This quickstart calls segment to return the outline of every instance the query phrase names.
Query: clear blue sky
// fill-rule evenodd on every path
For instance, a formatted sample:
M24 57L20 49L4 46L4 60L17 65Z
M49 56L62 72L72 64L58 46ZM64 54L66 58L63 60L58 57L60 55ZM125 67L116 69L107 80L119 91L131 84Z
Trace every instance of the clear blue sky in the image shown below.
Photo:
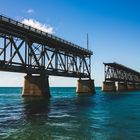
M104 76L103 62L117 62L128 66L136 70L140 71L140 0L1 0L0 5L0 14L4 14L9 16L15 19L26 18L30 19L31 18L39 21L42 23L51 25L54 29L56 35L80 45L86 48L86 34L88 31L90 48L94 53L94 55L92 58L92 77L95 81L96 86L101 86ZM8 73L4 73L0 72L0 76L2 77L0 81L0 86L22 86L23 82L23 75L19 74ZM68 78L62 78L50 77L50 86L75 86L76 79ZM32 9L32 12L26 12Z

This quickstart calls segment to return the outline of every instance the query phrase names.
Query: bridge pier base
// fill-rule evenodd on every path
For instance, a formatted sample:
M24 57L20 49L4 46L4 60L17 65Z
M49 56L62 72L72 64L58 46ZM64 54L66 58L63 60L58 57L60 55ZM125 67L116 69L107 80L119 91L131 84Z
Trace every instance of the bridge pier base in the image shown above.
M138 90L140 90L140 83L136 83L135 85L135 89Z
M83 80L79 79L78 81L77 79L76 93L80 95L82 94L89 95L93 95L91 94L95 93L95 89L94 80L89 79L87 80Z
M127 91L127 83L125 82L118 82L117 87L117 91Z
M134 83L127 83L127 87L128 91L132 91L136 90L135 85Z
M37 75L36 76L30 75L26 75L24 81L24 85L22 93L22 96L33 96L33 97L37 96L37 97L39 96L50 97L49 83L48 78L49 77Z
M115 82L108 81L104 81L102 87L102 91L105 92L112 92L116 91L116 89Z

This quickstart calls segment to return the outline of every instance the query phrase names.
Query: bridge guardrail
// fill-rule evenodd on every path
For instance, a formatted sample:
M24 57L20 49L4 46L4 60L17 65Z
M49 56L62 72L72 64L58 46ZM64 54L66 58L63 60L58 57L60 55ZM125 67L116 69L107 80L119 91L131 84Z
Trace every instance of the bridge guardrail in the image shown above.
M44 35L50 38L61 42L71 46L78 49L85 51L92 54L92 51L79 46L80 45L77 45L68 41L65 40L56 36L45 32L40 30L27 25L20 22L14 20L6 16L2 15L0 15L0 19L6 22L8 22L20 27L22 27L28 30L38 33L42 35Z

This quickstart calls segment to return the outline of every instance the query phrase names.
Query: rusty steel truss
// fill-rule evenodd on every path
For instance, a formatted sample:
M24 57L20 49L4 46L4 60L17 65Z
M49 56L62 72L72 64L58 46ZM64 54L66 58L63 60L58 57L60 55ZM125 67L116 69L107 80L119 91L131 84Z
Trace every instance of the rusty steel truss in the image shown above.
M72 43L64 40L55 36L39 30L26 25L19 22L11 19L4 16L0 16L0 70L3 71L17 72L21 73L34 74L39 74L44 73L47 75L61 76L81 78L90 78L91 68L91 58L92 52L79 46Z
M125 82L140 83L140 73L136 71L122 65L117 63L104 63L105 69L104 67L105 71L105 81L110 81Z

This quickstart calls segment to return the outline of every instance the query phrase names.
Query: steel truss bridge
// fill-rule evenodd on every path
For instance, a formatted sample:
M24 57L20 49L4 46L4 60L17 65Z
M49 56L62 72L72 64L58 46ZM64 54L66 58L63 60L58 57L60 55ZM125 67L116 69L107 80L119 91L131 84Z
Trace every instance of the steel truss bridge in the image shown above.
M140 83L140 73L123 65L116 63L104 63L105 75L105 81L110 81L125 82Z
M1 15L0 18L0 71L6 71L23 73L32 74L39 74L44 73L47 75L61 76L81 78L90 78L91 74L91 59L92 51L83 48L79 46L67 41L53 35L47 33L26 25L7 17Z

